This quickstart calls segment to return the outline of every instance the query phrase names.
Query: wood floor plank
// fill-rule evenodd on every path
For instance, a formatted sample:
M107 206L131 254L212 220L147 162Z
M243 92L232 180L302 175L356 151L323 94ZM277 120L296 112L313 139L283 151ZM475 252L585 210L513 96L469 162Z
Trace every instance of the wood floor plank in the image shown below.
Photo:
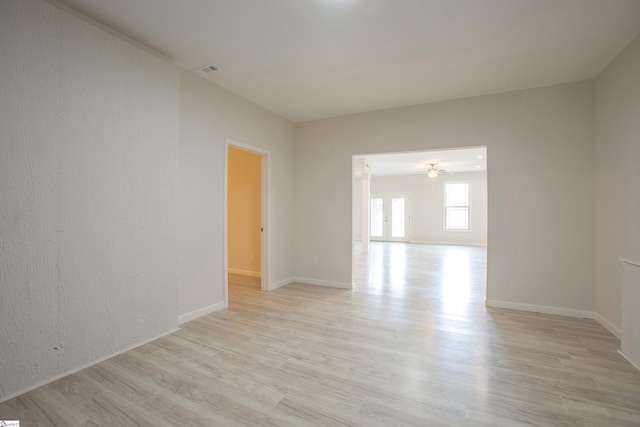
M281 400L276 407L277 410L292 417L296 424L304 426L311 425L326 426L361 427L376 425L376 420L371 418L347 411L337 409L332 406L327 406L321 401L296 393L292 393Z
M89 419L82 427L95 426L102 426L125 427L133 426L158 427L171 427L172 425L159 418L150 411L142 409L139 405L133 403L110 392L100 394L77 408L80 413Z
M79 426L89 420L79 412L76 408L54 389L45 386L0 404L0 419L5 420L17 420L21 421L21 426L31 427L66 426L72 427Z
M183 325L180 331L0 404L0 418L22 419L24 426L177 425L200 426L414 425L427 426L640 426L640 373L618 354L619 340L593 320L485 307L486 250L482 248L373 242L368 255L357 253L354 259L354 289L346 290L293 283L271 292L260 291L259 278L229 274L229 307Z
M167 391L155 396L144 402L143 407L162 419L174 426L205 427L224 427L238 425L244 425L227 419L212 409L200 404L180 395L172 393Z
M159 388L154 385L151 381L130 375L125 371L113 366L103 363L88 368L76 374L91 379L96 386L101 387L132 402L139 403L160 392Z
M103 392L103 389L87 378L81 373L76 373L55 381L43 387L43 390L52 389L64 397L65 401L69 404L76 406L86 402L99 395Z
M377 421L378 425L403 425L420 427L421 426L442 426L459 425L464 422L466 415L466 408L464 404L458 404L457 408L450 404L445 406L433 405L426 405L419 402L404 399L400 400L384 400L372 398L366 398L358 414L366 416Z

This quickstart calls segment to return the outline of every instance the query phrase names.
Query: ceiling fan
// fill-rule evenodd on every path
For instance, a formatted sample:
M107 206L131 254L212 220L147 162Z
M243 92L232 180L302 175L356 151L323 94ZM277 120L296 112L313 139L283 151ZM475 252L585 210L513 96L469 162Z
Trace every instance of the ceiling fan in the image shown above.
M430 178L435 178L439 175L446 172L445 171L445 170L436 168L437 163L432 163L434 164L428 164L427 175Z

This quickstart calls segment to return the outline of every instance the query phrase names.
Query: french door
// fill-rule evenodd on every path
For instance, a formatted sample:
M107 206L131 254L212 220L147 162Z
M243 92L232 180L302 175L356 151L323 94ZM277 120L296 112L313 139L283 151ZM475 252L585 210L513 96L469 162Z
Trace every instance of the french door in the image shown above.
M408 194L404 193L394 193L384 194L372 194L370 201L370 236L371 240L391 241L409 241L409 206L410 198Z

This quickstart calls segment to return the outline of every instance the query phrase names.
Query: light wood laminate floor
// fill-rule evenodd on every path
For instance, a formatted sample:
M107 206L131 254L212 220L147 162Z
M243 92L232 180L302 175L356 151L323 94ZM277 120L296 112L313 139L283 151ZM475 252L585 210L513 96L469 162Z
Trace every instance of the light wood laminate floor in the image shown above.
M35 390L0 405L0 419L20 419L23 426L93 426L97 425L194 426L274 425L279 426L330 425L365 426L394 425L441 426L517 426L521 425L584 426L640 426L640 374L616 352L620 342L596 321L484 307L486 252L483 248L373 243L369 255L356 255L353 291L294 284L266 293L260 291L256 279L233 275L228 308L183 325L180 331Z

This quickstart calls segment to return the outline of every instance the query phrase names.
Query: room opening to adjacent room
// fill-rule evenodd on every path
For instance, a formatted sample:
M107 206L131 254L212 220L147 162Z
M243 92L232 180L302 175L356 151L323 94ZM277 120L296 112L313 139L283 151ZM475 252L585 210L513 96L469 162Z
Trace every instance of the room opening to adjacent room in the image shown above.
M486 295L487 199L487 147L475 147L447 150L376 154L353 157L352 211L353 215L353 258L352 281L355 287L363 286L372 292L395 293L402 297L427 287L444 303L461 309L472 302L482 304Z

